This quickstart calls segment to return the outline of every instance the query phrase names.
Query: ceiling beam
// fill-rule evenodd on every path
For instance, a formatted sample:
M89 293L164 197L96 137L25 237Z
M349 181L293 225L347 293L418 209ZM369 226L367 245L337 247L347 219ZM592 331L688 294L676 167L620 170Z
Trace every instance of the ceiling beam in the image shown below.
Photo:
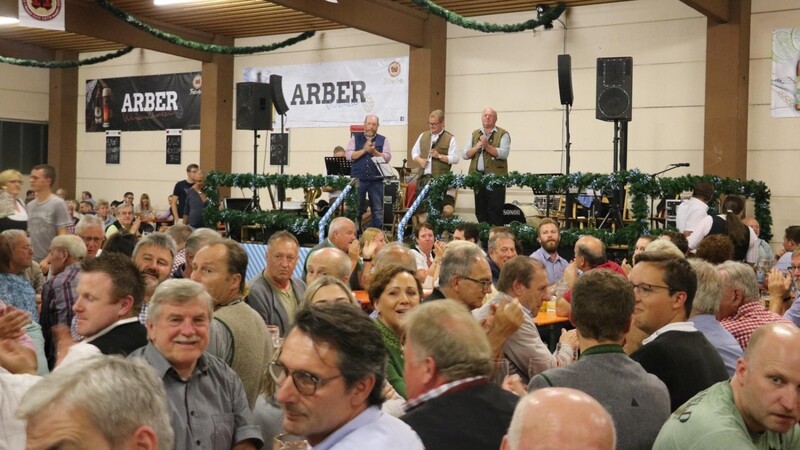
M56 56L56 52L52 50L46 49L41 47L20 42L17 42L6 39L0 39L0 56L41 61L53 61Z
M717 23L728 23L730 19L730 0L681 0L682 2L703 14L709 19Z
M209 63L212 59L212 54L169 43L131 25L124 22L106 10L93 3L88 3L76 0L67 0L65 22L66 31L131 46L160 52ZM194 36L186 36L186 30L175 33L192 40ZM174 31L160 25L154 25L163 31L172 32ZM145 22L142 18L136 18Z
M416 47L423 47L425 30L424 23L428 16L421 11L386 0L351 0L336 4L320 0L313 1L307 0L269 0L273 3L338 23L401 43Z

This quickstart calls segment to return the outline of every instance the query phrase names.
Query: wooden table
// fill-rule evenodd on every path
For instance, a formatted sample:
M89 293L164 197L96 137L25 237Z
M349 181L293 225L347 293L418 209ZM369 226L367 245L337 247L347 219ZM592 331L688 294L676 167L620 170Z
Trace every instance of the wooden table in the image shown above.
M535 324L540 327L553 325L561 323L568 322L570 318L558 316L554 313L539 311L534 321Z
M551 352L553 352L560 338L562 328L572 328L568 317L562 317L558 316L554 313L544 312L539 311L533 322L540 328L540 333Z

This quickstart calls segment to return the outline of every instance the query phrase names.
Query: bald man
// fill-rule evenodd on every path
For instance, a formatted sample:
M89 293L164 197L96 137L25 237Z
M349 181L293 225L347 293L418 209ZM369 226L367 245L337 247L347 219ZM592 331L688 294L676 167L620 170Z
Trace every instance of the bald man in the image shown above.
M546 388L526 395L519 402L514 412L508 433L503 439L500 450L538 450L561 449L603 450L615 450L615 431L613 421L607 411L595 400L584 392L569 388Z
M676 410L661 430L653 448L657 450L679 449L684 450L713 448L800 449L800 427L797 422L800 415L800 329L791 324L773 323L762 326L753 333L743 357L738 360L735 374L732 380L718 383L699 393Z
M590 270L599 269L613 270L625 278L628 278L623 269L616 262L607 260L605 244L599 239L593 236L583 236L576 241L574 248L574 258L564 271L563 277L567 282L570 289L562 297L557 300L556 307L556 312L558 316L565 317L569 317L571 309L571 288L577 279L580 272L586 273Z
M345 284L349 284L351 269L351 261L347 254L335 247L326 247L318 250L310 254L307 259L306 264L307 273L305 282L309 285L318 278L325 276L330 276L342 280Z

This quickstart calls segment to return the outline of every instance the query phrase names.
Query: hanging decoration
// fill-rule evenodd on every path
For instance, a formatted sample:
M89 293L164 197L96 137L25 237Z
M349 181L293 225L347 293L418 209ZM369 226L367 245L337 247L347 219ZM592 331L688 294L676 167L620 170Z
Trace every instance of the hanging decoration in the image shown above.
M552 22L560 17L562 13L566 10L566 6L560 3L540 15L537 19L533 19L517 24L510 24L502 25L476 21L468 19L429 0L412 0L415 4L426 9L430 13L440 17L451 23L460 27L479 31L487 33L496 32L512 33L535 29L540 26L547 28L552 28Z

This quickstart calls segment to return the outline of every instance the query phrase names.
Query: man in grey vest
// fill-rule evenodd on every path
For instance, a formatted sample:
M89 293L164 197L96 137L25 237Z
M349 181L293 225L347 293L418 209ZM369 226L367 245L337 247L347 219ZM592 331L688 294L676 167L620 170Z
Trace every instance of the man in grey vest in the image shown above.
M455 137L445 130L444 114L443 110L435 110L430 113L428 122L429 130L420 134L411 151L412 158L419 166L417 178L417 193L434 177L441 175L450 171L452 165L459 162L459 153Z
M225 361L241 378L250 408L252 409L263 385L264 377L264 368L272 355L272 347L267 344L268 340L266 328L259 314L244 302L244 293L247 262L247 255L238 243L229 238L211 243L198 251L193 261L192 279L202 284L214 300L214 312L210 330L210 337L207 352Z
M477 172L486 174L507 175L508 171L507 160L510 150L511 137L506 130L496 126L497 114L493 108L486 108L482 114L482 126L472 133L469 146L465 148L463 155L464 159L471 160L469 173ZM484 188L474 190L476 218L480 222L484 222L494 225L503 225L503 206L505 202L505 185L493 186L491 190Z

